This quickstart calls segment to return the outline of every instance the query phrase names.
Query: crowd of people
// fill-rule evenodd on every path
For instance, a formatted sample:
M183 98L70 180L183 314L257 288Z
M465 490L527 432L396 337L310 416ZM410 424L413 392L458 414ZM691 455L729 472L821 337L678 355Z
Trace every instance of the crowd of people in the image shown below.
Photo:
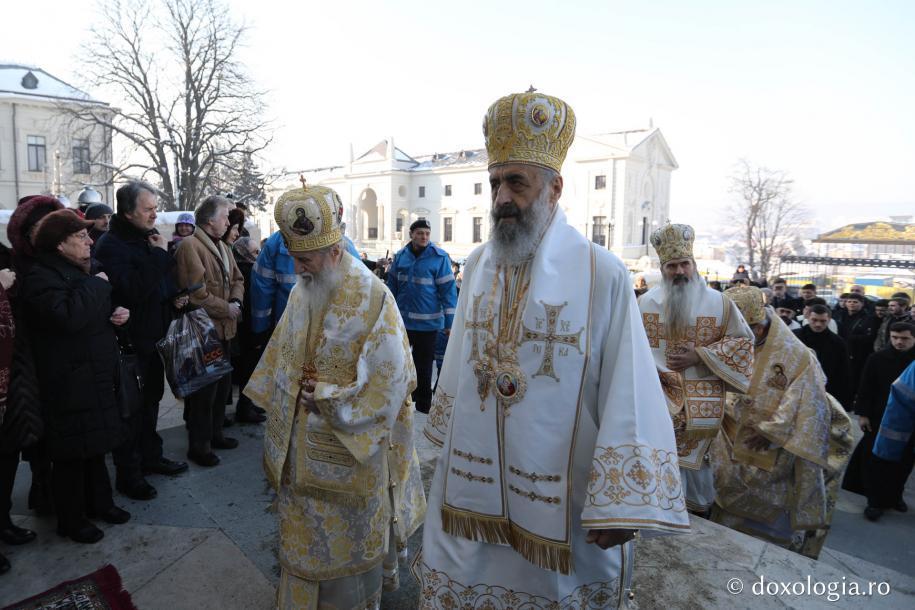
M184 397L188 437L187 458L204 467L220 463L215 450L233 449L238 442L222 433L233 421L225 416L226 405L233 402L232 380L243 388L257 361L258 353L251 328L250 273L261 247L245 229L245 209L226 197L210 196L193 212L179 215L171 241L156 229L158 197L154 186L134 180L116 190L116 210L100 201L67 210L54 196L28 196L19 201L7 228L12 249L0 248L0 342L0 521L0 539L10 545L34 541L36 533L11 523L11 494L21 458L31 465L29 508L40 514L57 515L57 533L80 543L97 543L105 534L92 521L120 524L129 520L131 514L116 505L114 492L137 501L153 500L158 492L148 479L151 475L177 476L189 469L186 462L166 457L157 429L159 408L165 389L164 366L157 348L175 318L198 307L206 311L233 362L233 374ZM240 395L236 408L236 422L259 423L265 420L262 410ZM113 487L104 461L109 453L116 467ZM127 399L129 383L136 384L136 400ZM0 573L11 567L0 554ZM127 368L125 355L130 354L133 368Z
M662 268L660 284L632 283L624 263L570 226L561 207L563 162L575 132L575 114L564 101L533 90L500 98L486 112L484 124L492 197L490 238L459 267L432 239L432 227L421 217L409 227L410 242L392 256L371 261L346 238L341 199L331 188L304 184L281 195L272 211L279 230L259 244L245 233L245 213L229 198L212 195L179 219L171 243L155 229L157 190L140 181L117 190L117 205L76 213L49 197L26 197L13 214L0 279L0 400L5 413L0 436L0 539L13 545L36 537L9 521L10 494L20 456L32 466L31 508L57 512L59 534L89 544L103 537L93 520L122 523L131 517L115 503L104 455L113 454L117 492L140 501L156 498L149 474L178 476L189 465L165 456L156 427L165 374L156 347L175 318L203 309L234 369L183 397L190 462L213 468L239 441L225 434L234 383L240 387L234 422L266 423L263 443L265 476L277 496L280 574L277 607L378 607L383 592L398 587L397 565L410 536L424 523L422 550L412 563L423 609L485 606L493 591L509 591L516 605L599 607L628 597L637 537L688 532L691 513L815 558L825 542L840 485L868 497L866 517L876 521L885 509L908 510L901 494L913 464L915 326L906 292L874 303L855 285L831 309L810 283L794 295L781 277L762 283L741 265L727 290L701 279L693 254L694 228L669 222L649 236ZM424 434L441 449L427 501L414 444L414 414L426 412ZM141 405L125 408L123 355L134 354L143 384ZM864 434L853 454L852 411Z
M915 453L908 451L903 459L896 461L883 460L873 452L878 429L882 420L892 384L915 359L915 308L908 292L896 292L887 299L867 297L863 286L855 284L839 295L832 307L818 292L816 284L804 283L791 290L784 278L776 277L766 281L754 276L744 265L739 265L727 287L718 282L708 282L709 289L727 294L736 287L759 287L764 304L814 355L825 378L825 391L838 401L847 413L855 414L863 436L855 448L842 482L843 489L867 496L864 517L875 522L890 508L904 513L909 509L903 498L904 488L915 461ZM705 485L712 493L691 506L701 513L712 508L714 490L711 485ZM649 290L640 277L633 284L637 298ZM730 383L732 391L739 392L739 387Z

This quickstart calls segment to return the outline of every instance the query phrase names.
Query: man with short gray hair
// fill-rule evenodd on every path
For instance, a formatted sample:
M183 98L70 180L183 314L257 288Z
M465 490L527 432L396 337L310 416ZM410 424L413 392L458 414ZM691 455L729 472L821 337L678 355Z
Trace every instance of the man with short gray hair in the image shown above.
M228 227L228 211L236 206L228 199L218 196L209 196L195 210L196 232L180 242L175 253L179 289L200 286L189 295L191 304L203 308L210 317L221 340L226 354L230 353L230 342L236 335L244 291L244 279L229 248L221 239ZM188 458L202 466L216 466L220 461L212 449L232 449L238 446L238 440L223 436L222 430L225 417L226 398L231 390L231 373L185 397L189 438Z
M167 252L166 239L155 230L158 202L156 188L142 181L131 181L116 190L117 213L111 217L108 231L103 234L96 245L95 256L102 265L111 283L113 304L131 310L131 322L124 327L137 354L143 379L143 403L139 413L133 414L127 422L129 432L127 441L113 453L117 473L116 486L118 491L134 500L149 500L156 496L156 489L145 480L144 474L175 475L188 470L185 462L171 460L163 456L163 442L157 431L159 405L164 393L164 372L162 362L156 350L156 343L166 335L171 318L169 301L174 291L168 280L172 272L172 262ZM87 211L92 212L100 204L96 204ZM187 302L185 298L174 305Z

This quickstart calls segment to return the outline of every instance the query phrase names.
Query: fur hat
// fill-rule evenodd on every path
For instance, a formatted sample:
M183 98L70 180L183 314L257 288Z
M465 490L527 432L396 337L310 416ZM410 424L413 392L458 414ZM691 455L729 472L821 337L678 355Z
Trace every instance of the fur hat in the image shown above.
M18 203L10 218L7 228L7 236L17 256L34 257L34 250L29 239L29 234L32 228L46 215L56 210L61 210L64 206L56 198L48 196L28 196L21 199Z
M44 217L38 224L33 242L37 251L44 252L54 252L59 244L71 235L88 228L94 226L94 222L81 219L73 210L66 209L53 212Z
M237 225L240 229L244 227L245 217L244 211L238 208L234 208L229 211L228 215L229 225Z

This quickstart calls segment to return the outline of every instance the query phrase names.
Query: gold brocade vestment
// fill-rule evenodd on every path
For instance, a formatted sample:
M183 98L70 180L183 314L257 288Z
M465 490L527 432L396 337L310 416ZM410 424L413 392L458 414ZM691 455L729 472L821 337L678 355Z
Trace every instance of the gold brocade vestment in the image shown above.
M825 392L825 378L813 353L769 310L770 328L765 343L757 352L756 367L748 394L730 399L720 435L713 446L713 460L717 493L715 519L724 524L782 545L790 543L793 531L828 528L837 479L848 458L851 442L848 418L837 401ZM747 440L758 433L771 443L768 449L754 450L747 447Z
M283 570L300 579L319 582L364 573L379 566L391 544L404 549L407 538L420 524L425 512L425 502L413 440L413 406L409 396L415 385L415 372L405 331L394 300L382 283L350 255L342 256L343 276L323 316L311 318L299 285L291 293L289 303L245 392L255 403L268 410L268 423L265 435L264 468L270 483L279 493L280 561ZM314 395L320 414L309 414L296 407L304 369L311 364L317 379Z

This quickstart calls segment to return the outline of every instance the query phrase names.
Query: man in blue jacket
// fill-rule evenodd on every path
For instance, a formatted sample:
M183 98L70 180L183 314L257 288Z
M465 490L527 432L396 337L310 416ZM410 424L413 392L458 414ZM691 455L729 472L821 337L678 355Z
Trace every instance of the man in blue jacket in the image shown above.
M432 399L431 376L437 335L441 329L448 336L453 320L457 299L456 287L449 254L431 242L431 228L427 220L419 219L410 226L410 243L396 254L387 277L387 284L396 300L408 334L417 375L417 387L412 396L418 411L428 414Z
M276 231L266 241L252 269L251 282L251 330L257 343L265 344L284 311L291 291L297 280L293 260L285 246L280 231ZM345 250L358 259L359 255L352 242L344 235Z

